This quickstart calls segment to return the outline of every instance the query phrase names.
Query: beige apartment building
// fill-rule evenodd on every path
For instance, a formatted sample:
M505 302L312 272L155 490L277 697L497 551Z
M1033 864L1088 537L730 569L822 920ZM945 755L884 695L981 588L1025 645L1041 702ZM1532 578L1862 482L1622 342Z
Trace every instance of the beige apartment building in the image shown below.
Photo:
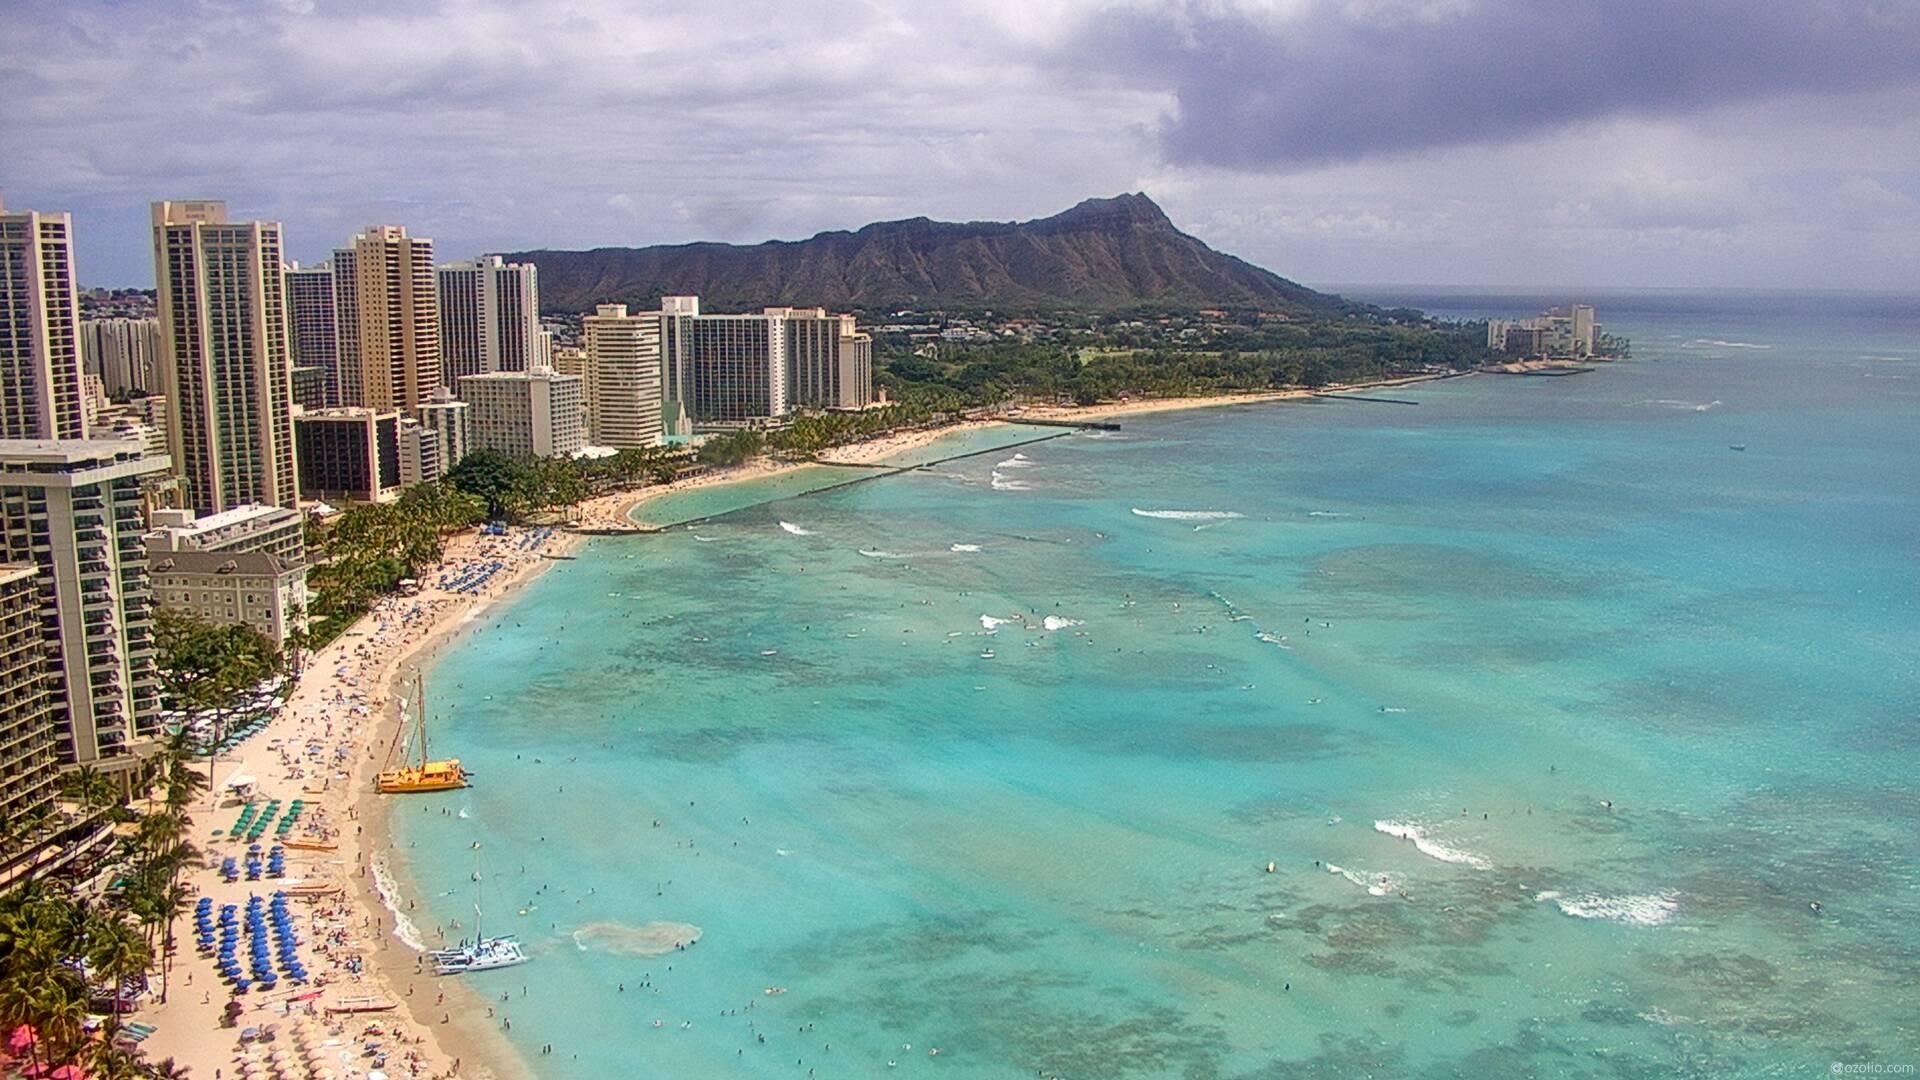
M867 407L873 400L871 336L858 332L854 315L831 315L817 308L767 308L767 316L782 316L786 330L787 385L790 403L797 408L856 409Z
M662 439L662 391L661 312L629 313L627 305L605 304L582 320L586 358L583 394L588 420L588 440L592 445L616 448L644 448L659 444Z
M155 370L162 352L160 323L158 319L109 318L83 321L81 325L82 358L85 371L100 378L103 390L109 395L146 393L155 388Z
M410 414L429 400L441 382L440 337L432 240L409 236L403 225L374 225L354 237L349 246L335 251L332 258L341 405Z
M159 365L161 389L170 400L169 446L191 506L204 513L249 503L294 506L297 500L292 421L291 360L280 225L272 221L229 222L225 203L216 201L160 202L152 204L154 255L164 358Z
M6 212L0 204L0 439L69 439L86 437L78 299L73 259L73 229L69 213Z

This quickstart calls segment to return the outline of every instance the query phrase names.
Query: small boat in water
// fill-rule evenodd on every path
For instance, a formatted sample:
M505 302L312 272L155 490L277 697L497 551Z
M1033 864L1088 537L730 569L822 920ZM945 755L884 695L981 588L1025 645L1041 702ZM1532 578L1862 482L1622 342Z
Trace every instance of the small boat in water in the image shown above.
M480 938L451 949L436 950L432 955L437 975L452 975L499 969L525 963L530 959L515 936L507 935L490 938Z
M480 902L480 884L483 879L479 862L479 846L476 841L473 880L475 884L475 937L454 947L432 950L428 954L434 963L435 975L457 975L499 969L525 963L530 959L516 935L484 936L481 927L483 912Z

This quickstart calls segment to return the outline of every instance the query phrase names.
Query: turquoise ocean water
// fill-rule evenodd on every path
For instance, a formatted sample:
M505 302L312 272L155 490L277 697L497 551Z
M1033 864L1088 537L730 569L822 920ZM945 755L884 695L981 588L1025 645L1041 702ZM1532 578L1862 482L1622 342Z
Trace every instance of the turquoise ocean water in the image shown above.
M392 824L423 925L470 916L473 842L483 843L488 929L517 929L536 962L467 980L513 1018L512 1036L542 1076L1104 1078L1808 1076L1844 1064L1920 1064L1920 304L1878 298L1602 297L1602 320L1635 338L1636 360L1575 378L1474 377L1391 392L1419 406L1324 401L1129 417L1120 433L1071 436L732 513L663 535L599 540L537 581L429 674L436 742L479 774L471 790L409 802ZM1462 313L1529 315L1531 297L1386 298Z

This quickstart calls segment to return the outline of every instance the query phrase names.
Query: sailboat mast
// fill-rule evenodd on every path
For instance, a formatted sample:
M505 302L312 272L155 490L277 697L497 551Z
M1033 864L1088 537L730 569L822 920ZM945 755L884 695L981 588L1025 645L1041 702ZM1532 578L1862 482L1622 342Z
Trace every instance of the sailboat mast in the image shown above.
M420 749L420 766L424 773L428 757L427 735L424 698L424 672L416 669L415 692L415 709L419 735Z

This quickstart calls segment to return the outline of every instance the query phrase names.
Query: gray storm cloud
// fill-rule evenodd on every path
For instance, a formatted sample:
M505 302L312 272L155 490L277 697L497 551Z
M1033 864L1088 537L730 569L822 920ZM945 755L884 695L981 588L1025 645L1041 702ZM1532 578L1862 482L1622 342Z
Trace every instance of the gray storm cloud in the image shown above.
M1250 169L1315 165L1371 156L1528 137L1585 121L1625 115L1662 117L1708 107L1801 94L1837 95L1920 83L1920 6L1891 0L1500 0L1424 5L1313 0L1282 15L1191 2L1174 8L1108 10L1086 22L1071 51L1132 83L1173 93L1178 108L1160 132L1164 151L1173 162Z

